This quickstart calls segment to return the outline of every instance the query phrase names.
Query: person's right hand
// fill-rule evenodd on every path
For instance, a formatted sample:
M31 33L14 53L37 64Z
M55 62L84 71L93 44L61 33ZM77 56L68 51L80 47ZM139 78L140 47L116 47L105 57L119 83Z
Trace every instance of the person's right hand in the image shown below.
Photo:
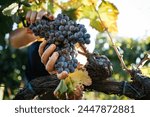
M32 31L28 28L26 27L22 27L24 28L19 28L11 32L10 35L9 40L10 38L10 43L12 46L12 47L16 48L25 47L33 43L33 42L40 41L44 40L34 35ZM54 18L54 17L45 11L43 10L42 10L38 12L34 11L28 11L25 18L26 18L27 23L29 24L33 23L38 20L42 19L43 16L45 16L51 20Z
M53 15L48 12L44 10L40 10L39 12L35 11L31 11L31 10L27 12L26 17L25 17L28 24L31 24L37 21L37 20L41 20L43 16L47 17L48 19L53 20L54 19ZM33 34L31 30L28 28L27 29L27 33ZM38 39L38 38L37 37L37 39Z
M46 10L42 10L38 12L36 11L28 11L26 15L26 19L29 24L31 24L38 20L42 19L43 16L45 16L51 20L52 20L54 19L53 15L45 11Z

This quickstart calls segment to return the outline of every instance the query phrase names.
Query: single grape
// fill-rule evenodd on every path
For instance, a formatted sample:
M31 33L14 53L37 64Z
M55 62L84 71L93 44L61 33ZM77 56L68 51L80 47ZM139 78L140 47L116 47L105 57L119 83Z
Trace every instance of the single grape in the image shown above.
M59 30L62 31L66 28L65 27L61 25L60 27L59 25Z
M63 70L69 73L71 71L67 68L66 68Z
M85 43L88 44L90 44L90 40L89 39L85 39Z
M86 28L81 28L80 31L83 31L81 32L86 33L87 32Z
M72 24L69 28L70 31L75 31L75 28Z
M63 25L65 25L67 21L65 19L61 19L60 23Z
M60 67L57 69L58 73L61 73L63 70L64 69Z
M85 34L84 37L85 38L90 38L90 35L89 34Z

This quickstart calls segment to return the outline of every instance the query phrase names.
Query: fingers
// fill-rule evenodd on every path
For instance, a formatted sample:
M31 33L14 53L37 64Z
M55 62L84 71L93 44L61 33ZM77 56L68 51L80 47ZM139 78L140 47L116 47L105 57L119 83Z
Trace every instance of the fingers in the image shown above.
M28 11L26 15L26 19L28 23L34 23L36 20L37 12L35 11Z
M49 14L44 10L42 10L38 12L36 11L28 11L26 15L26 19L28 23L33 23L37 20L43 19L42 18L43 16ZM53 18L52 15L51 18Z
M29 24L30 22L30 18L32 11L28 11L26 15L26 19Z
M54 66L59 56L58 52L54 52L55 48L56 50L56 45L52 44L44 51L45 45L46 47L47 41L45 40L40 44L39 48L38 53L39 51L39 55L41 58L42 63L44 64L47 71L49 72L53 72L54 68ZM57 77L60 79L65 79L68 75L69 74L65 71L64 71L59 74L57 74ZM56 74L56 71L55 72Z
M47 41L45 39L40 45L38 50L39 54L40 58L41 57L44 51L45 45L46 47Z
M54 17L49 11L45 16L51 20L54 20Z
M36 20L40 20L43 16L47 14L47 12L43 10L42 10L38 12L37 15Z
M49 73L50 72L54 70L54 66L59 56L58 52L54 52L50 58L49 59L46 65L46 69Z
M30 19L30 23L34 23L36 20L37 12L35 11L34 10L31 14Z
M55 53L54 50L56 49L56 45L55 44L51 44L43 53L41 57L41 60L44 65L46 65L47 62L50 56L53 52ZM52 58L53 56L54 55L51 56ZM43 47L43 49L44 49L44 48ZM41 51L42 51L42 50L41 49Z
M56 45L52 44L44 51L45 45L48 43L45 41L43 41L40 46L39 49L39 55L41 56L41 60L42 62L45 66L45 67L48 72L53 72L54 68L54 66L59 56L58 52L54 52L55 48L56 50ZM60 79L64 79L68 76L68 72L64 71L59 74L57 74L57 77ZM55 73L57 72L55 71L54 71Z
M68 72L64 71L59 74L57 74L57 77L60 79L64 79L68 76Z

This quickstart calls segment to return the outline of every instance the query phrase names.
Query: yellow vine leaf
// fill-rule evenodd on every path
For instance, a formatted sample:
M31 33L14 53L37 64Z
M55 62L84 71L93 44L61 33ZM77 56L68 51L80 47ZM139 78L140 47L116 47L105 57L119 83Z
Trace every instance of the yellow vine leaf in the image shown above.
M61 2L60 7L61 5L62 13L68 15L71 19L76 20L78 19L77 15L78 17L78 11L77 13L78 8L82 5L81 1L80 3L79 0L70 0L66 2Z
M77 70L73 73L70 73L68 77L64 80L66 80L66 84L67 83L71 82L73 85L73 87L75 87L79 84L82 84L86 86L90 86L92 84L92 80L91 79L88 75L88 72L85 70L79 70L75 69Z
M79 70L75 69L77 70L73 73L70 73L69 76L65 79L60 81L59 85L57 87L54 92L54 94L57 98L62 99L66 99L66 94L71 96L71 95L73 96L75 92L74 92L76 88L80 85L90 86L92 84L92 80L91 79L88 75L88 72L85 70Z
M70 0L66 2L61 2L61 5L64 11L65 8L65 10L70 9L75 9L81 6L81 2L78 1L80 0Z
M48 0L50 1L45 4L47 6L46 10L51 13L54 14L60 9L59 5L57 4L59 4L58 1L59 0L52 1L54 0Z
M93 4L96 5L98 1L99 0L81 0L80 2L84 5L89 6Z
M150 77L150 68L146 67L142 67L141 70L143 74L149 77Z
M117 32L118 31L117 26L117 22L116 24L117 21L119 12L115 5L107 1L103 1L99 6L98 9L98 13L99 13L102 20L105 26L106 27L107 27L109 32Z
M82 6L78 8L76 12L78 19L86 18L91 20L96 18L97 17L97 13L95 11L94 7L92 5L86 6L88 5L82 5Z
M101 21L100 19L101 18L103 22L103 23L110 33L111 32L116 32L118 31L117 26L117 21L119 12L115 5L114 5L111 3L107 1L105 1L103 0L99 6L98 5L98 9L96 8L97 4L97 0L81 0L82 6L81 6L76 10L76 14L78 19L86 18L90 20L90 25L97 30L101 32L105 31L104 30L104 26L103 26ZM99 17L100 15L100 18Z
M101 24L101 22L97 19L92 20L90 21L90 25L96 29L97 30L101 32L105 31L104 30L104 29Z

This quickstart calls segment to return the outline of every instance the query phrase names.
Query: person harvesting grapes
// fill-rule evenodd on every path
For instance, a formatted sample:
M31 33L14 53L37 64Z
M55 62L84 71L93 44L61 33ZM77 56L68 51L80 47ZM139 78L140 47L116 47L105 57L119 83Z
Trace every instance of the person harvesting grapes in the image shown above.
M87 32L84 26L84 25L77 24L75 21L70 20L68 16L61 14L60 13L54 21L54 17L43 10L42 10L38 12L34 11L28 11L26 15L26 20L28 24L30 24L29 28L25 27L26 28L20 28L15 30L10 33L10 41L11 45L15 48L19 48L23 47L28 46L28 63L26 71L26 74L28 82L38 77L50 75L48 74L57 74L58 79L63 79L67 77L69 73L70 73L74 72L76 67L78 66L78 62L76 58L77 54L75 48L75 43L90 44L90 39L89 41L90 36ZM83 88L83 86L77 86L76 89L77 98L80 98L82 94ZM46 28L50 28L49 27L52 29L48 30L52 32L47 33ZM46 30L42 30L45 32L42 32L40 28L44 28ZM44 23L45 23L47 27L44 27ZM37 32L39 29L41 33ZM43 18L47 18L44 21Z
M53 52L56 48L56 45L53 44L51 45L44 51L44 47L45 47L47 42L44 40L35 36L32 31L28 28L20 28L15 30L10 33L10 44L15 48L20 48L25 46L29 46L28 51L28 63L26 72L27 80L29 81L37 77L48 75L49 75L49 73L53 71L54 65L56 61L58 58L59 54L56 52L53 53ZM42 19L43 16L48 16L48 17L51 21L53 18L53 16L52 15L48 15L46 11L42 10L38 12L34 11L28 11L26 15L26 19L29 24L31 24L38 20ZM67 77L68 73L66 71L62 71L58 76L61 79ZM49 65L47 69L45 69L45 67L48 62ZM52 55L51 56L51 57L48 56Z

